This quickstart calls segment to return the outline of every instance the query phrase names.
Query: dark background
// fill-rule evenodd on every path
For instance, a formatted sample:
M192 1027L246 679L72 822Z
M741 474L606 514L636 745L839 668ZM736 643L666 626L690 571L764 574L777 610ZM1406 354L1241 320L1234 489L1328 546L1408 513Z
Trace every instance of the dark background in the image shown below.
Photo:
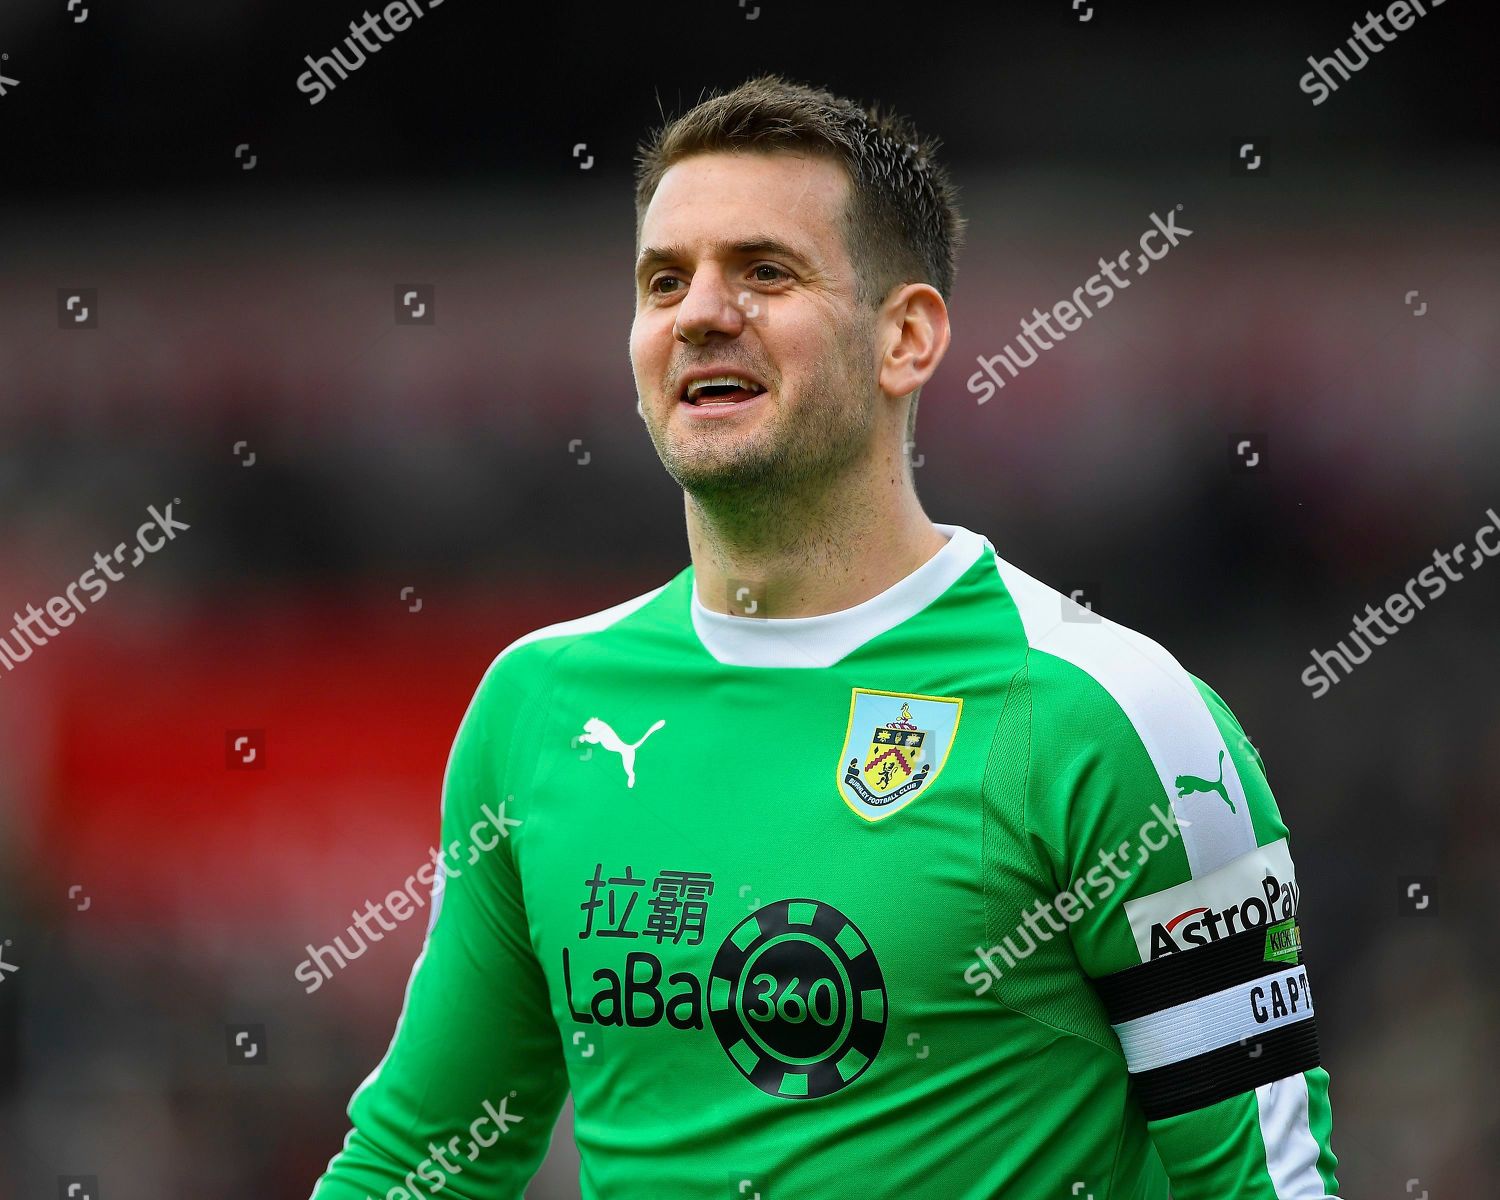
M120 4L2 0L0 73L20 81L0 101L0 613L43 604L170 500L190 527L27 661L0 673L0 960L17 968L0 974L0 1200L56 1195L60 1175L96 1175L108 1199L303 1197L347 1129L342 1106L385 1049L426 917L411 920L310 996L291 971L418 866L436 833L438 786L452 732L486 664L515 635L640 594L686 565L680 498L640 426L626 348L632 309L632 149L660 117L765 69L897 108L944 141L970 227L952 303L955 343L919 410L917 487L932 518L985 532L1007 560L1053 585L1087 584L1100 611L1157 639L1227 699L1261 752L1293 835L1347 1196L1489 1196L1500 1160L1494 874L1500 858L1497 568L1471 570L1321 700L1299 681L1312 648L1325 649L1500 505L1500 271L1492 50L1473 5L1432 7L1320 106L1297 86L1309 55L1330 56L1366 11L1354 4L1140 5L911 6L715 3L511 8L445 0L312 107L295 78L346 34L364 6L239 0ZM1035 307L1050 308L1175 205L1192 236L989 402L979 406L963 383ZM576 1196L576 1162L565 1118L533 1197ZM396 285L435 287L435 325L395 324ZM58 291L95 288L97 328L60 328ZM263 1026L263 1064L230 1064L228 1028ZM226 737L257 730L260 769L230 770ZM1249 433L1266 449L1262 470L1235 471L1229 445ZM1412 876L1436 899L1419 914L1400 903ZM1262 158L1254 174L1236 169L1244 142Z

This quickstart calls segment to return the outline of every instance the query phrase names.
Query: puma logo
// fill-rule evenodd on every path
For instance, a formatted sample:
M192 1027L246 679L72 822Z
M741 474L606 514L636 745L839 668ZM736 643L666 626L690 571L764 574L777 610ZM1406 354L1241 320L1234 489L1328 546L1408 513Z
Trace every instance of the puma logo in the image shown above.
M1225 752L1221 749L1219 753L1219 779L1212 781L1185 774L1176 777L1177 796L1181 798L1196 792L1217 792L1229 807L1232 813L1236 811L1233 803L1228 796L1223 781L1223 763Z
M579 736L580 741L598 745L609 751L619 754L627 777L627 786L633 789L635 782L635 756L638 749L649 737L666 723L664 719L657 720L636 743L627 743L602 719L593 716L584 723L584 732Z

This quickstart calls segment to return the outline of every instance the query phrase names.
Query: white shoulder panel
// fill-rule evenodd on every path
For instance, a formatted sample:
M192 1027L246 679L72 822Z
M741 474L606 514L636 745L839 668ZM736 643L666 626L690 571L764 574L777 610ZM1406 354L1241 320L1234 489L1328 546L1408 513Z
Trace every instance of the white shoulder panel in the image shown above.
M533 642L552 638L585 634L602 631L628 616L649 602L662 592L670 584L663 584L653 590L592 614L546 626L518 638L497 655L495 662L514 649Z
M1183 842L1194 878L1209 874L1235 858L1256 848L1255 835L1234 761L1207 706L1183 667L1159 644L1141 634L1101 617L996 556L999 573L1019 612L1029 646L1068 661L1092 677L1112 695L1130 721L1150 757L1182 829ZM1224 794L1198 786L1222 784Z

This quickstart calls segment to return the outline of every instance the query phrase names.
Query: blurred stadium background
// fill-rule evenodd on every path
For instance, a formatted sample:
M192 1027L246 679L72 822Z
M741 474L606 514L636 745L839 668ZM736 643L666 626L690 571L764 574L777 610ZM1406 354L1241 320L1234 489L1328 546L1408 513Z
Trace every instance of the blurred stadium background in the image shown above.
M79 7L8 0L0 10L0 162L0 613L43 605L168 502L190 527L0 681L0 962L0 1127L0 1200L55 1196L60 1176L93 1175L108 1199L304 1197L347 1129L343 1105L385 1049L426 921L418 914L309 996L292 970L421 865L436 832L438 785L453 730L486 664L515 635L646 591L687 564L680 498L640 427L626 349L631 310L631 149L660 116L766 68L896 107L945 140L971 229L954 299L955 343L919 409L917 484L931 517L987 533L1005 558L1054 585L1087 586L1101 612L1157 638L1226 698L1261 751L1294 839L1346 1196L1491 1197L1500 1165L1496 895L1500 786L1500 564L1467 574L1321 700L1299 681L1313 647L1323 649L1500 505L1500 259L1492 60L1468 7L1434 8L1320 107L1297 87L1308 55L1329 56L1364 12L1351 4L1161 8L1036 4L1004 11L674 3L602 13L578 4L510 16L458 2L434 10L314 107L293 86L305 55L326 54L361 6L237 0ZM1033 307L1050 308L1175 204L1194 235L984 406L964 389L977 357L1001 351ZM576 1197L576 1159L565 1114L533 1198ZM396 325L393 290L410 282L435 288L435 324ZM94 288L98 328L61 329L58 292ZM260 1026L261 1066L231 1064L232 1027ZM1246 433L1262 440L1268 470L1236 471L1229 447ZM256 768L233 769L231 742L256 730ZM1420 914L1401 903L1410 877L1435 896Z

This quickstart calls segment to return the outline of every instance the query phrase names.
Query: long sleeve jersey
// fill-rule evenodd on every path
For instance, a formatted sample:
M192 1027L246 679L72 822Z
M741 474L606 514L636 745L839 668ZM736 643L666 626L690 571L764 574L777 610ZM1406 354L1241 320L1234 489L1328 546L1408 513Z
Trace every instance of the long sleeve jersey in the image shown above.
M442 788L442 853L429 929L387 1054L350 1100L351 1131L314 1191L314 1200L518 1199L540 1163L561 1104L571 1091L585 1200L910 1200L1301 1200L1337 1196L1327 1077L1320 1060L1289 837L1256 751L1221 698L1151 639L1106 619L1001 560L985 537L942 524L946 547L888 590L848 610L802 618L764 618L752 584L704 601L691 568L645 596L517 639L487 669L456 734Z

